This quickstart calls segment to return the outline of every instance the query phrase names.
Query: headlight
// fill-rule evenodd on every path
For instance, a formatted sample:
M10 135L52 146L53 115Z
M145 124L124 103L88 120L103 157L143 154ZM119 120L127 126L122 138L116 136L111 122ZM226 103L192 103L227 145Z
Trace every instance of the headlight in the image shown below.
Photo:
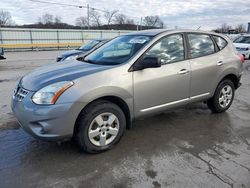
M74 56L70 56L64 59L65 60L74 60L79 56L77 55L72 55Z
M74 82L70 81L61 81L63 82L58 82L45 87L41 89L34 94L32 98L33 102L37 104L47 104L45 105L51 104L55 104L57 100L61 95L61 94L69 88L74 85Z

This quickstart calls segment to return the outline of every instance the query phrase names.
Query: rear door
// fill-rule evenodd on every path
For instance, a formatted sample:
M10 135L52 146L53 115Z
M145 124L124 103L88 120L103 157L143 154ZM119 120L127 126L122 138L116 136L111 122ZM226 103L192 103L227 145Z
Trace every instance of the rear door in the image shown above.
M190 99L198 99L205 98L211 95L215 84L216 84L218 72L220 71L220 66L223 66L223 59L220 59L217 54L218 48L210 35L201 33L186 33L186 36L188 48L188 55L190 60L191 70L190 94Z

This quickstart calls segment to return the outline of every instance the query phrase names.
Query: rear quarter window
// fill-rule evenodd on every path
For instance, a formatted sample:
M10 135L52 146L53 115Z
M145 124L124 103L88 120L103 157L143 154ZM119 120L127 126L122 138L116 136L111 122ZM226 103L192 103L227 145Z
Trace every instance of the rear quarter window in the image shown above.
M221 50L226 47L228 43L227 42L225 39L219 36L213 36L213 38L215 41L219 49L220 50Z

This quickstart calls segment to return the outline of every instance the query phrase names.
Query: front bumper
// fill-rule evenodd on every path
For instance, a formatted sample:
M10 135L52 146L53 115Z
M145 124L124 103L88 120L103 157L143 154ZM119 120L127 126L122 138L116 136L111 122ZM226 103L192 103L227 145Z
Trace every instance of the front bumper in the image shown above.
M18 100L14 97L12 99L12 105L11 103L12 110L19 123L23 129L34 137L42 140L53 141L63 140L72 137L74 130L75 123L76 119L82 108L81 104L67 103L63 104L47 105L38 105L33 103L31 99L33 92L29 92L25 98L22 101Z

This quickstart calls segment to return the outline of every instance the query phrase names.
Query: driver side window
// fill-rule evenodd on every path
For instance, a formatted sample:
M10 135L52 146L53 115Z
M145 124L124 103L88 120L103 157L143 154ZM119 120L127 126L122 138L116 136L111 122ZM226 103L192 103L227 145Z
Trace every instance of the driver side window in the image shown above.
M174 34L176 35L171 35L163 38L158 41L145 55L145 57L158 57L162 65L179 61L184 60L184 49L183 38L181 34Z

